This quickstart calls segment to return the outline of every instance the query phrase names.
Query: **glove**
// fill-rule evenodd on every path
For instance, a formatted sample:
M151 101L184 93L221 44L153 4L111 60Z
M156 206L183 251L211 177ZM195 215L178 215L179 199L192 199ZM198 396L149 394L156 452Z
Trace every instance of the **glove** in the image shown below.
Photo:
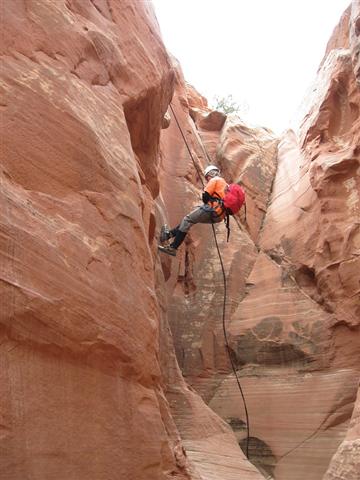
M205 191L206 192L203 192L202 196L202 200L204 204L207 204L211 198L210 194L209 193Z

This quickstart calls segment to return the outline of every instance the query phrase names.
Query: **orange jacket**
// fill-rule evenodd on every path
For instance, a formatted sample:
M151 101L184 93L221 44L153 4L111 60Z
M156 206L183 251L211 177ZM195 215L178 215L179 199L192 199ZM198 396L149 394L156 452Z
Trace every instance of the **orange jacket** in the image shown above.
M221 199L223 199L225 195L227 187L228 186L226 182L222 177L216 176L209 181L204 189L210 196L214 197L218 197ZM223 208L221 203L215 200L215 201L210 200L208 203L215 211L219 217L220 216L225 217L225 212Z

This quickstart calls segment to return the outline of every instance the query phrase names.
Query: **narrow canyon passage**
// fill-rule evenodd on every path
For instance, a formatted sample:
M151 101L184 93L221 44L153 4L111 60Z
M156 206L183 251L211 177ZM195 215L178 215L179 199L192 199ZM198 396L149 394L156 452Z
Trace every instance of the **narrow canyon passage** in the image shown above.
M1 1L1 111L0 350L0 480L262 480L357 480L360 466L359 374L360 366L360 147L359 0L352 0L329 41L312 93L303 101L304 114L297 126L277 136L270 128L248 126L238 116L212 110L205 98L184 79L181 66L165 47L151 2L128 0L5 0ZM214 163L228 183L243 183L247 205L231 221L230 242L223 221L214 227L226 277L225 322L229 351L225 343L223 323L224 284L222 267L210 225L194 225L174 258L157 252L161 225L176 226L181 218L201 201L203 170ZM230 358L243 389L249 416L248 422ZM249 427L249 460L245 457Z

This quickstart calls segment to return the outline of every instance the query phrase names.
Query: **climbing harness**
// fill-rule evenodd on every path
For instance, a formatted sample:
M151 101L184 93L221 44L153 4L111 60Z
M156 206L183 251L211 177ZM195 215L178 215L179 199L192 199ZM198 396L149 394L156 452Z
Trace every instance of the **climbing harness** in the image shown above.
M227 290L227 281L221 253L218 243L214 224L212 223L211 225L222 272L224 289L222 321L223 331L227 354L231 365L234 376L235 376L239 391L240 391L245 411L247 432L246 447L246 456L249 460L249 452L250 430L249 417L245 397L241 385L234 361L232 357L226 330L226 312ZM200 169L196 163L193 155L188 144L171 103L170 104L170 108L177 125L198 175L203 187L205 186L201 176ZM209 157L203 145L201 145L209 162L210 163ZM230 233L228 229L228 238Z

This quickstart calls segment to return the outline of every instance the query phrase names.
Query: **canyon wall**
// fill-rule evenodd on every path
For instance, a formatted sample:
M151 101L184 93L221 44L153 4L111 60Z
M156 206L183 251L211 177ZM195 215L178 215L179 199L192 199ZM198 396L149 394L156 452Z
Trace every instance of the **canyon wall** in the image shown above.
M238 118L217 119L202 96L178 78L173 108L187 139L197 137L200 143L190 147L196 164L201 168L210 163L217 163L228 181L242 181L247 193L247 215L242 214L233 225L230 244L226 242L224 225L216 225L215 229L226 273L226 328L230 349L245 396L250 418L250 459L267 476L286 480L342 478L356 480L360 463L356 397L359 380L360 340L359 336L360 308L359 260L360 248L360 150L360 94L358 84L359 2L353 2L352 6L345 12L329 43L316 80L302 106L301 122L278 139L266 128L249 128ZM246 418L238 386L230 365L223 333L223 310L224 288L221 265L211 227L197 224L191 231L175 262L162 259L164 271L168 272L169 317L179 364L186 379L204 399L233 429L242 448L246 449ZM162 165L167 174L159 180L172 227L194 205L198 204L201 186L200 179L191 177L191 159L173 118L173 129L162 134Z
M328 46L312 95L304 102L305 122L279 139L269 129L248 126L238 118L211 111L203 97L183 80L180 66L165 50L151 3L126 0L15 0L1 3L1 206L0 281L2 304L0 315L0 479L139 480L255 480L270 476L278 479L355 480L359 463L359 334L359 13L358 1L345 13ZM219 164L227 181L242 181L247 193L247 207L233 223L229 244L223 223L215 226L216 238L209 225L194 226L175 259L157 254L157 241L162 223L176 224L193 206L200 203L202 170L209 162ZM221 252L227 283L225 320L230 352L244 391L250 418L250 462L246 460L246 417L225 345L222 319L224 283L215 238Z
M105 0L17 0L1 2L1 219L0 405L0 479L5 480L45 479L92 480L236 479L240 471L246 480L263 478L243 455L230 428L204 404L200 397L187 387L178 368L165 315L164 277L157 254L158 217L161 207L159 196L159 136L174 87L174 68L161 39L152 5L148 2Z

